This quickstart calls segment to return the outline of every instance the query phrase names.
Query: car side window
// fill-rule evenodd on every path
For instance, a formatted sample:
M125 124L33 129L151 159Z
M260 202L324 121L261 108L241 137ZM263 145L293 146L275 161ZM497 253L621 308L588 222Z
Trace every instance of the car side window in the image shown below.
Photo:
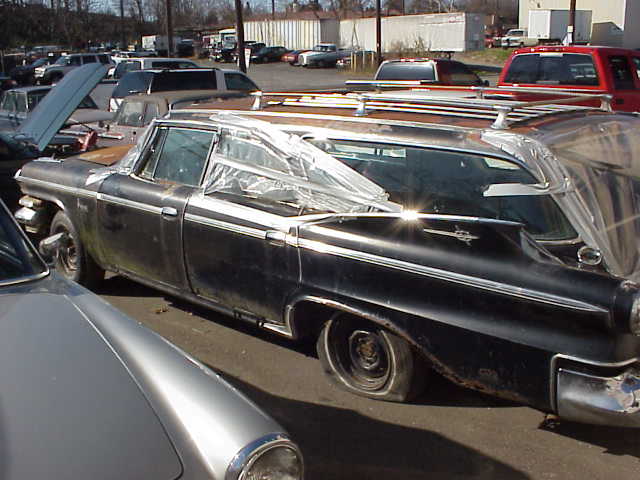
M107 55L101 54L103 55L98 55L98 60L99 58L100 63L105 64L110 64L109 59Z
M91 55L87 56L82 57L83 61L83 64L93 63L97 63L96 61L96 57Z
M345 163L362 175L386 190L392 202L404 205L405 209L428 213L435 213L478 216L525 223L532 234L540 240L554 240L575 238L575 232L551 197L546 195L520 195L487 197L483 194L491 184L533 184L537 182L530 173L514 162L463 152L452 152L430 149L351 140L322 140L308 139L311 143Z
M636 75L640 80L640 57L633 57L633 64L636 70Z
M179 128L160 128L158 133L147 153L140 175L145 178L164 183L168 182L192 186L196 186L200 184L212 144L215 136L214 132L202 130Z
M252 91L260 90L259 89L256 84L247 77L241 74L237 73L226 73L226 71L224 75L226 88L229 90Z
M78 56L74 57L67 57L69 58L68 63L68 65L79 66L81 65L81 58Z
M611 74L613 78L615 90L630 90L635 89L635 85L630 65L626 56L609 56L609 63Z

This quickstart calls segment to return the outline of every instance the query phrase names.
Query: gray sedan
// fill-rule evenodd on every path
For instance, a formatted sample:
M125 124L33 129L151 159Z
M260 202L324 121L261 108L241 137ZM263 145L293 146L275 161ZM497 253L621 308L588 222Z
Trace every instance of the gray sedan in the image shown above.
M4 205L0 202L0 391L0 478L5 480L82 478L87 479L238 479L291 480L302 478L302 459L298 448L279 425L249 400L209 369L159 336L122 314L93 294L50 270L17 227ZM64 245L64 237L59 235L45 240L41 248L52 252Z

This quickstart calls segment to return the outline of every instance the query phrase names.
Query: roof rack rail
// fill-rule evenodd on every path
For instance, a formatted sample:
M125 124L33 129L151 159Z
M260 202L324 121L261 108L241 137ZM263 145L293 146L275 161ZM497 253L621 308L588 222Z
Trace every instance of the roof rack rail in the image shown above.
M553 114L594 109L590 107L571 105L592 98L601 98L601 110L611 111L611 95L576 95L555 100L544 100L525 102L492 98L488 99L483 97L481 88L480 94L466 86L462 92L477 93L474 97L459 95L451 95L451 89L446 89L450 95L438 95L429 90L418 90L402 94L398 92L377 93L373 92L333 93L289 92L253 92L254 100L251 110L260 110L269 106L293 106L323 108L337 108L354 109L354 116L365 116L372 111L387 111L461 117L492 121L491 127L495 129L508 129L511 125ZM282 98L265 102L264 97Z

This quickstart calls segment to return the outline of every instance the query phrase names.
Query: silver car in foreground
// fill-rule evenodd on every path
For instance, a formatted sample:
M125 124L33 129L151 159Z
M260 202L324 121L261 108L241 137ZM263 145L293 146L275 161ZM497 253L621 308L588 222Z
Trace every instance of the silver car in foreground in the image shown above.
M209 369L156 334L119 312L95 295L50 270L14 222L5 206L0 202L0 389L0 476L3 480L46 479L150 479L293 480L302 478L302 459L298 448L279 425L249 400ZM46 238L42 248L54 251L64 245L64 236Z

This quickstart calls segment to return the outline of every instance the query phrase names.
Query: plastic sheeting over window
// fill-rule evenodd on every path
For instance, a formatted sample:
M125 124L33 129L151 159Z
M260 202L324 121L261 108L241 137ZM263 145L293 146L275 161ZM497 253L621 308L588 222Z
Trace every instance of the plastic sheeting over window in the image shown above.
M640 163L640 120L631 116L611 114L586 117L553 125L552 129L543 132L538 141L533 141L508 132L491 132L483 135L483 139L508 151L524 161L535 170L542 169L550 190L586 244L599 249L602 253L608 271L613 275L638 281L640 277Z
M282 202L306 209L335 212L400 211L402 207L388 201L388 195L382 188L296 135L289 134L266 122L243 119L229 115L217 115L210 118L221 123L219 141L213 156L213 167L205 188L206 193L218 192L239 194L271 201Z

